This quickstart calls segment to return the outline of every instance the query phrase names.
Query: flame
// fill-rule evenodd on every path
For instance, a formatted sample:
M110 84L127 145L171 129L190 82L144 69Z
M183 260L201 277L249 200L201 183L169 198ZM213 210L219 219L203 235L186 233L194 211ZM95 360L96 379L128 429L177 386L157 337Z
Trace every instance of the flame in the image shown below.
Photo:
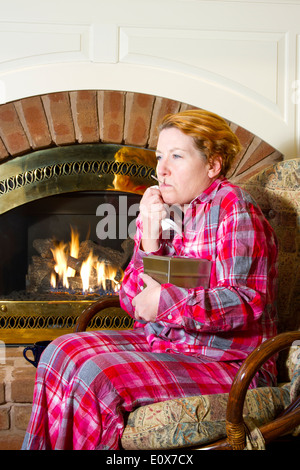
M83 292L88 292L89 290L90 278L91 272L94 262L94 258L93 253L89 253L88 258L83 262L81 267L80 274L82 281L82 288Z
M69 279L76 276L76 271L68 266L68 257L70 256L78 260L80 252L79 233L71 228L71 239L69 243L59 242L55 248L51 250L55 262L54 271L51 275L50 283L53 288L57 288L60 284L68 290L70 286ZM83 292L88 292L92 291L91 282L91 278L97 283L97 287L107 290L107 280L109 280L112 288L116 293L120 287L120 283L116 281L117 269L104 261L100 262L97 257L91 251L81 265L80 274Z
M105 289L106 286L104 286L105 282L105 263L101 262L97 262L96 266L97 272L97 280L99 287Z
M53 257L56 263L54 267L54 271L58 274L59 280L62 284L62 285L68 289L69 285L67 273L68 269L67 262L67 246L64 242L60 242L56 248L51 250L53 254Z
M57 283L56 275L53 271L51 274L50 283L53 288L55 288L58 286L56 285Z
M116 292L119 290L120 284L116 279L117 270L111 265L108 264L104 262L101 262L97 261L96 265L97 275L98 285L104 289L104 291L107 287L106 286L106 280L110 280L112 289Z
M70 256L74 258L78 258L79 254L80 243L79 242L79 236L78 231L74 230L71 226L71 240L69 244ZM76 273L76 271L68 266L67 275L67 277L74 277Z

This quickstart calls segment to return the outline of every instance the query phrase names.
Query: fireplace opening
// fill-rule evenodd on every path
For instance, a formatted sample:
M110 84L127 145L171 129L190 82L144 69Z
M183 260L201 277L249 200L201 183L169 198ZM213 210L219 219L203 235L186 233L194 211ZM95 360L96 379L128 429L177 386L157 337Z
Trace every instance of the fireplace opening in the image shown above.
M32 342L30 332L40 339L46 337L64 333L66 328L72 328L80 312L87 306L102 296L117 294L120 287L124 271L130 260L133 252L135 219L137 215L141 195L114 191L86 191L56 195L30 202L1 215L0 240L1 246L5 247L0 265L0 279L1 291L0 295L1 313L0 318L1 340L4 336L7 342ZM66 265L65 285L63 272L56 270L59 257L56 253L59 249L64 253ZM95 327L103 327L103 320L110 328L114 319L110 316L95 323Z
M0 239L1 246L5 247L4 254L0 267L1 298L9 300L52 300L59 295L62 300L89 297L92 293L97 297L105 291L116 291L122 277L122 273L129 261L133 251L134 221L137 215L141 195L118 192L98 191L90 191L57 195L37 200L16 208L1 216ZM89 258L91 262L90 277L100 279L100 271L104 272L101 278L107 285L107 290L99 283L99 290L95 289L95 279L87 286L82 284L82 277ZM60 254L64 255L69 273L67 284L63 282L63 273L56 269L60 259ZM71 244L73 240L73 253Z
M0 263L0 339L9 344L29 344L39 340L55 338L72 330L81 312L102 296L113 295L119 290L124 270L131 259L134 244L135 220L138 214L140 200L145 189L154 184L153 177L156 162L154 152L139 148L110 145L76 145L35 152L29 156L21 156L6 165L0 185L1 208L0 241L2 252ZM95 317L95 324L90 328L127 328L131 323L127 316L109 312L100 318ZM70 245L76 238L75 250Z

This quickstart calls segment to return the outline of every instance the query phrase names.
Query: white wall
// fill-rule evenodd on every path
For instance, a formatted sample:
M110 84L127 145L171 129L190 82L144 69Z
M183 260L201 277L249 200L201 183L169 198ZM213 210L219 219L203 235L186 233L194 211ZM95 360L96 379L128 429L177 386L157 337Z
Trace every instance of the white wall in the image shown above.
M300 98L300 35L300 0L230 1L170 0L47 0L0 0L0 99L2 103L34 95L57 91L83 89L114 89L148 93L182 101L214 111L253 132L285 154L286 158L297 156L300 144L299 114L297 102Z

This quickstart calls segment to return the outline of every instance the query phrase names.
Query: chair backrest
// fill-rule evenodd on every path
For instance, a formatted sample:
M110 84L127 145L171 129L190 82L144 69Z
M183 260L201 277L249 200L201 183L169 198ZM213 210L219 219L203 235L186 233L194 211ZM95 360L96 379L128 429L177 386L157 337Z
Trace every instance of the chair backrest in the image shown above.
M278 239L279 247L278 270L278 289L277 302L279 322L278 327L279 332L291 331L300 329L300 276L299 272L300 250L300 158L286 160L273 165L265 169L251 178L241 186L251 194L260 206L267 219L274 229ZM285 374L282 369L279 373Z

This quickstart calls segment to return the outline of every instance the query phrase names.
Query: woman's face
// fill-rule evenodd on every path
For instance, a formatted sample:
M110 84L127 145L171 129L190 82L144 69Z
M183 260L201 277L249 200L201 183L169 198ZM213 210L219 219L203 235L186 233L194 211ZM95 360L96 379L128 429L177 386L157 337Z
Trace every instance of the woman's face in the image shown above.
M177 128L168 128L161 131L159 135L156 154L158 162L157 165L157 175L159 180L163 182L160 186L161 193L165 203L169 205L176 204L182 205L188 204L196 197L209 187L219 173L206 162L205 158L196 147L193 138L185 134Z

